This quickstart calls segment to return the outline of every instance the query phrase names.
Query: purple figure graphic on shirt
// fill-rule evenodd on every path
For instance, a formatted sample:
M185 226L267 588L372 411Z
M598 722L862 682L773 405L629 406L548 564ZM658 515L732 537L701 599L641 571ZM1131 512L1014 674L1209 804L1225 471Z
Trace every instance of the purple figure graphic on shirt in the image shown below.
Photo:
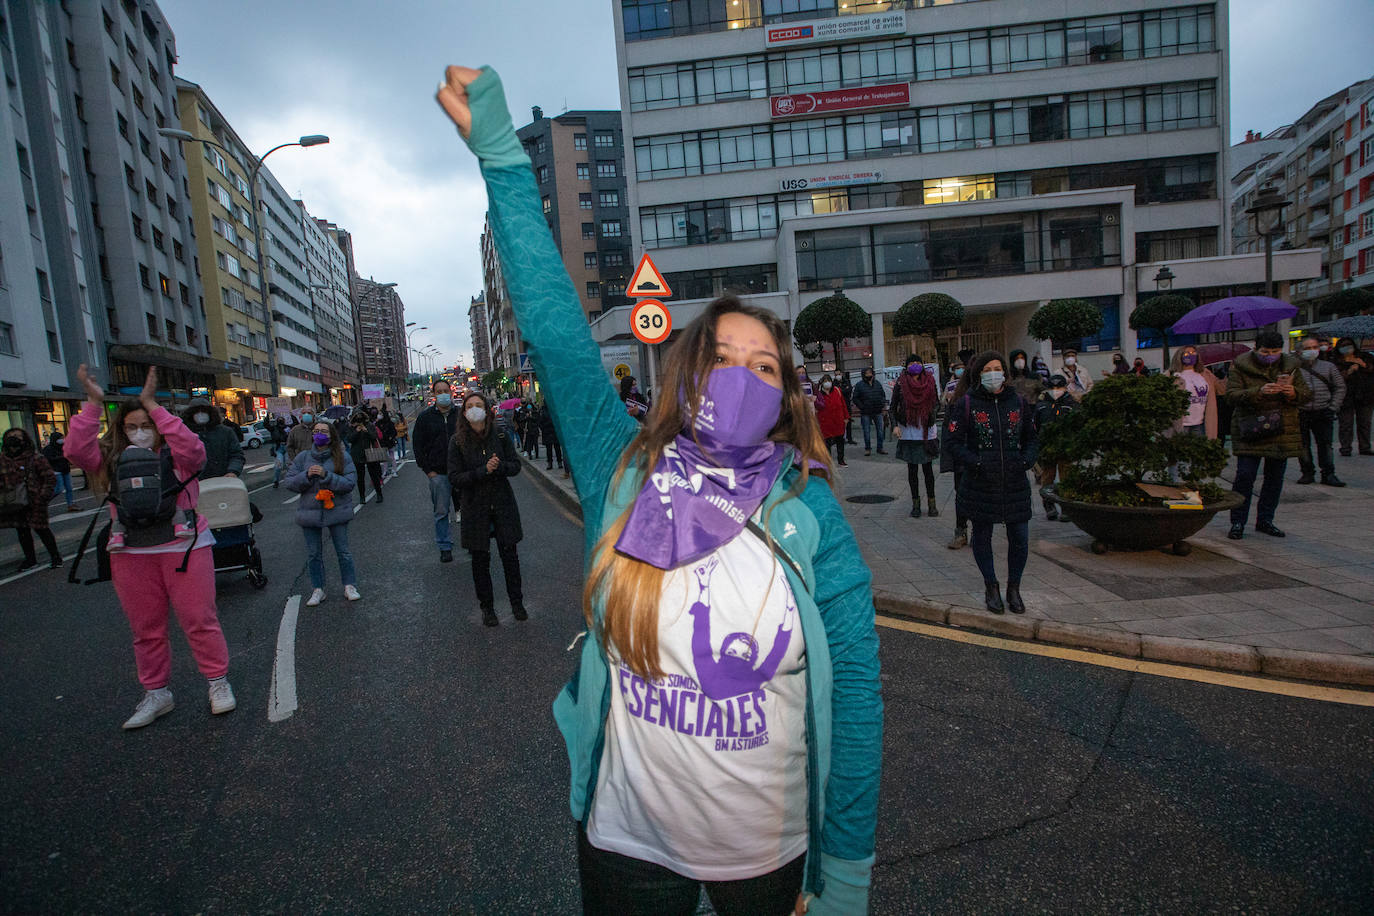
M713 557L694 569L699 591L698 599L690 609L693 619L692 647L698 683L706 696L713 700L723 700L753 692L772 679L788 647L797 611L789 592L786 612L774 639L771 651L758 668L754 667L759 655L759 644L751 634L742 632L731 633L722 640L718 659L714 656L710 631L710 580L719 560Z

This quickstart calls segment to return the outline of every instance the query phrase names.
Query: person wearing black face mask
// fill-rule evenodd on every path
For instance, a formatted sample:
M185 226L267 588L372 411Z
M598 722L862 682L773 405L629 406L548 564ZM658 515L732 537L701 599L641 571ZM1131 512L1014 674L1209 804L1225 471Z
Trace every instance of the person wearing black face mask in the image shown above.
M861 429L864 440L865 456L870 456L872 452L871 428L876 429L877 453L884 456L888 453L883 449L885 429L884 417L887 407L887 396L883 387L876 379L875 369L866 368L862 371L860 383L853 388L852 400L854 407L860 414Z
M201 397L192 400L183 415L184 422L201 440L206 450L206 464L197 477L201 480L225 476L241 477L244 464L244 459L236 426L232 430L221 421L218 409Z
M447 479L448 443L456 430L459 412L455 407L452 387L446 380L438 379L432 383L432 392L435 397L435 404L420 412L415 419L413 433L413 450L416 464L427 477L433 513L435 541L440 553L440 563L452 562L452 540L450 522L453 505L452 490Z
M42 454L52 468L56 477L58 488L62 490L65 496L67 509L70 512L79 511L74 501L74 494L71 476L71 465L63 453L64 435L58 430L54 430L50 436L48 445L43 449Z
M1374 455L1374 448L1371 444L1371 419L1374 414L1374 354L1359 349L1353 339L1348 337L1338 340L1335 350L1334 362L1341 372L1346 384L1347 396L1338 415L1340 452L1341 456L1351 456L1352 444L1357 441L1360 455Z
M62 559L49 525L48 504L56 488L56 477L47 460L36 451L27 431L20 427L5 431L0 449L0 528L12 528L16 530L24 558L19 570L28 569L38 565L31 533L37 532L49 554L51 568L61 568Z

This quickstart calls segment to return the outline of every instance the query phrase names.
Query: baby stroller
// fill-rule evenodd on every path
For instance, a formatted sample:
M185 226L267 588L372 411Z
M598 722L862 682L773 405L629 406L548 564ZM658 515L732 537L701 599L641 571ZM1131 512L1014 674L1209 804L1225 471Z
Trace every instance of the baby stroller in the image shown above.
M201 480L197 512L206 519L216 541L212 551L216 573L246 569L250 583L256 589L263 589L269 581L262 570L262 559L253 534L254 515L245 481L235 477L220 477Z

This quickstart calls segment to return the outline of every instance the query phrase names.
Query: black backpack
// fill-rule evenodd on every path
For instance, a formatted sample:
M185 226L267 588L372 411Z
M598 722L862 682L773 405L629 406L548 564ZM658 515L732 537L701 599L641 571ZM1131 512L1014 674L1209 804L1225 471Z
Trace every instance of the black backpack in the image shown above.
M170 449L164 445L160 453L130 445L116 459L115 472L110 491L97 509L80 544L76 558L68 576L68 582L77 582L77 570L101 514L98 510L107 502L115 505L119 520L125 531L125 546L136 548L157 546L173 540L178 496L198 476L194 475L180 481L175 472ZM108 522L97 538L98 576L85 581L87 585L110 579L109 560L105 547L108 540L110 526ZM185 572L198 537L192 537L178 572Z

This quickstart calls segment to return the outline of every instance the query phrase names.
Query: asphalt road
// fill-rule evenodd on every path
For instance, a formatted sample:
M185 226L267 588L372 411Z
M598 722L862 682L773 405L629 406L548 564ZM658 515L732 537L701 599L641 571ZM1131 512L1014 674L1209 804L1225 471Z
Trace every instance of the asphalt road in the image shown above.
M262 490L254 498L268 517L256 527L271 582L258 593L237 573L219 576L219 603L239 709L212 719L203 684L179 633L173 639L176 710L147 729L126 734L118 727L139 698L126 626L108 584L86 588L46 571L0 586L0 708L5 779L0 784L0 911L19 913L564 913L578 910L573 827L567 813L567 763L548 705L572 666L566 646L579 629L581 530L523 476L515 480L528 538L522 545L529 622L511 622L497 571L499 629L482 628L465 559L438 564L422 476L409 464L387 488L385 504L365 506L350 528L363 601L344 603L330 559L330 598L317 609L302 608L296 633L297 712L279 723L267 717L279 627L289 596L308 594L302 541L284 490ZM872 908L875 913L1165 912L1354 913L1374 909L1374 711L1116 671L883 629L882 634L887 733Z

